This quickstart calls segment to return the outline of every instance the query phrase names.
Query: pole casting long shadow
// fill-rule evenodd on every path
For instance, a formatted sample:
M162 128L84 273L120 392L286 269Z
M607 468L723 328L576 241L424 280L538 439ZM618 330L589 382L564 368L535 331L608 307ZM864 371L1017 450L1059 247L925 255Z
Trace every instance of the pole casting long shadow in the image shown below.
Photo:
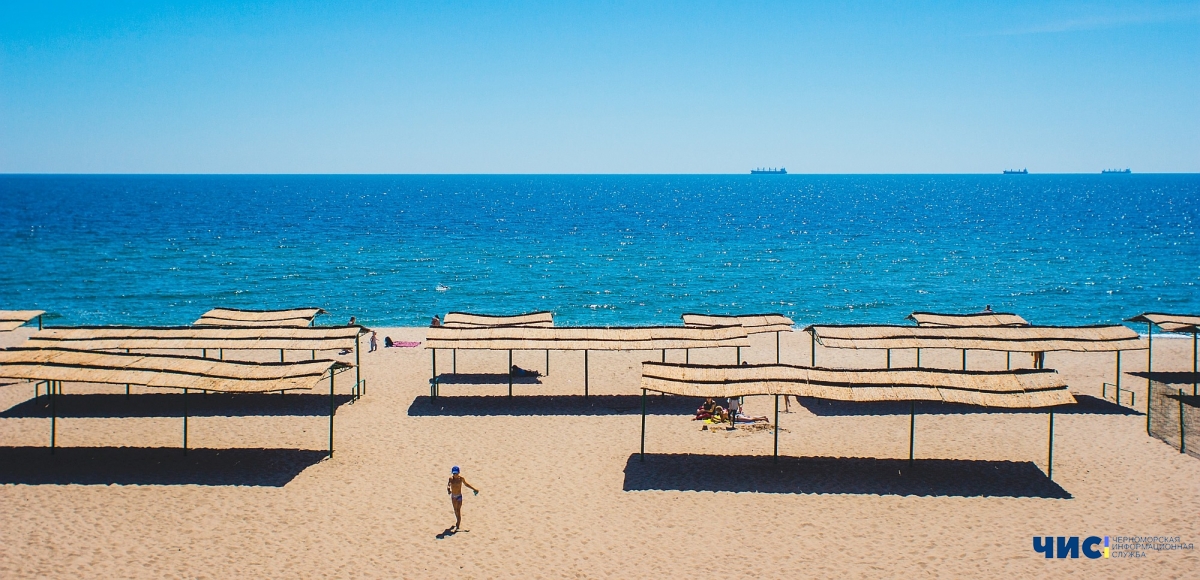
M1031 462L931 459L917 459L911 467L907 459L841 458L833 457L778 457L778 464L769 456L734 456L687 454L646 454L644 463L636 452L627 460L623 490L628 491L667 490L686 491L713 491L802 494L848 494L982 497L1017 497L1067 499L1073 497Z

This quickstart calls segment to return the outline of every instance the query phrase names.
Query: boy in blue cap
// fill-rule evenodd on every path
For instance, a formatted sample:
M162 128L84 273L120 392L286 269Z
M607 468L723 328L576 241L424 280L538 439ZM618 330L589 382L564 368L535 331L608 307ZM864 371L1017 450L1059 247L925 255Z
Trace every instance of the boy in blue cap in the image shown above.
M457 465L451 468L451 475L447 484L447 492L450 496L455 514L456 518L456 522L452 530L459 531L461 526L461 509L463 498L461 489L464 484L478 496L479 490L466 481L460 474L460 469Z

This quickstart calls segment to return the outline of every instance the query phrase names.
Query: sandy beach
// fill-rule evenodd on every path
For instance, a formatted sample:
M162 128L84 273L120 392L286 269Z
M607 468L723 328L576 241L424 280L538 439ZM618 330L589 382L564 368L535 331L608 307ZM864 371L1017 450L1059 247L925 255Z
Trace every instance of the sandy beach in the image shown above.
M429 400L430 352L422 348L382 348L382 337L421 342L424 328L379 329L381 349L362 355L367 396L349 402L350 378L339 385L334 457L326 460L328 393L251 396L242 400L192 394L188 457L180 451L181 423L170 398L136 387L127 401L122 388L66 384L55 456L48 453L49 419L36 415L29 383L0 387L0 577L148 577L466 577L995 577L1168 578L1193 576L1200 563L1196 551L1150 552L1140 559L1046 559L1032 548L1032 536L1179 536L1184 543L1200 541L1200 462L1146 435L1143 412L1100 401L1101 383L1114 378L1113 354L1050 353L1045 364L1065 375L1080 404L1055 414L1053 481L1046 479L1047 413L961 411L923 405L916 419L915 467L907 469L909 418L906 409L805 401L780 414L780 463L772 463L770 430L705 430L691 419L692 399L650 396L645 462L638 457L640 419L639 361L660 358L661 352L590 354L590 399L582 400L583 353L551 352L549 376L515 384L516 398L507 401L506 352L439 352L439 372L455 369L465 378L442 385L439 401ZM454 519L444 486L453 464L483 493L465 499L463 532L446 534ZM1191 370L1192 341L1155 337L1155 370ZM832 366L883 366L884 353L817 350L818 363ZM782 362L808 364L808 334L784 334ZM752 362L774 362L775 335L756 335L743 357ZM923 352L924 365L954 367L961 361L958 351ZM1004 353L972 353L971 368L1004 368ZM733 349L691 352L691 362L733 362ZM514 364L545 371L545 354L516 352ZM1123 356L1123 371L1145 370L1145 351ZM772 415L771 398L747 398L751 414ZM1145 379L1124 378L1144 411ZM896 352L894 365L912 364L913 352ZM27 331L7 335L0 346L13 346ZM71 395L104 395L73 404ZM1013 354L1014 365L1028 366L1027 356ZM667 351L667 361L683 360L684 353Z

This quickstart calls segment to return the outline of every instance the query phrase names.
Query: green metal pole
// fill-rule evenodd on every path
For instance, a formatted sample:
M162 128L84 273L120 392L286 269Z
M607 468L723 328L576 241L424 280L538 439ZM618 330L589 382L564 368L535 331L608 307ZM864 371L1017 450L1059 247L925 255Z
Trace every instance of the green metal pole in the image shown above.
M336 407L334 394L335 378L334 368L330 368L330 403L329 426L329 457L332 457L334 450L334 416Z
M585 390L585 399L589 396L588 370L589 365L588 362L588 350L585 349L585 361L584 370L585 380L584 384ZM643 396L645 391L643 389Z
M1006 370L1011 370L1011 351L1007 351L1006 354Z
M457 349L452 349L452 374L457 374L456 359Z
M690 364L690 348L685 348L685 364Z
M38 331L43 330L43 322L42 315L38 315Z
M188 432L188 415L187 400L188 390L186 387L183 391L183 451L184 455L187 455L188 449L188 444L187 440Z
M513 395L512 390L513 381L512 370L512 351L511 348L508 352L508 395L510 399Z
M128 384L126 384L126 398L129 399L130 397L130 385Z
M914 461L915 441L915 401L910 401L910 454L909 459L910 467L912 466Z
M52 381L48 386L51 411L51 434L50 441L51 453L55 454L56 438L56 396L55 381Z
M1116 377L1115 382L1116 390L1115 399L1118 405L1120 405L1121 363L1121 352L1119 349L1116 353Z
M889 369L891 368L891 356L892 352L891 349L886 349L886 368Z
M916 367L919 368L921 367L920 359L921 349L917 347L916 352Z
M1053 441L1054 425L1054 413L1052 409L1049 413L1049 437L1048 460L1048 468L1047 473L1048 479L1052 480Z
M546 374L548 377L549 373L549 364L550 362L549 351L547 348L545 352L546 366Z
M1148 333L1147 384L1147 401L1146 424L1147 434L1151 435L1151 409L1153 397L1152 396L1152 381L1151 377L1152 369L1152 332L1153 324L1147 321Z
M782 334L778 331L776 332L777 344L777 351L776 364L780 364L781 360L780 355L781 350L780 349L780 334Z
M1184 394L1182 389L1178 389L1178 394L1179 397L1178 402L1179 410L1180 432L1181 442L1180 451L1181 455L1186 453L1186 443L1184 405L1183 400Z
M815 328L810 331L810 366L816 367L815 354Z
M741 362L741 358L740 353L741 347L739 346L740 347L736 347L736 353L735 358L736 356L735 364L740 366Z
M432 368L431 385L434 385L430 388L436 388L437 377L436 368L436 355L437 349L431 349L432 358L432 362L431 364ZM436 399L436 389L432 396Z
M1193 334L1193 369L1194 381L1197 380L1195 376L1198 371L1198 355L1200 355L1200 350L1198 350L1197 333L1194 329ZM1198 383L1194 382L1193 386L1193 396L1197 396L1198 393L1197 388Z
M361 383L361 376L360 335L356 333L356 340L355 353L356 361L355 365L356 375L355 392L356 398L362 394L359 391Z
M962 349L962 369L963 371L967 370L967 349Z
M777 393L774 397L774 461L778 462L778 454L779 414L779 396Z
M665 349L662 349L661 362L664 363L665 363Z
M641 428L640 460L644 462L645 444L646 407L647 395L647 391L644 387L642 390L642 405Z
M280 361L281 363L285 362L284 357L284 349L280 349Z
M223 360L223 348L219 349L219 359L222 360Z

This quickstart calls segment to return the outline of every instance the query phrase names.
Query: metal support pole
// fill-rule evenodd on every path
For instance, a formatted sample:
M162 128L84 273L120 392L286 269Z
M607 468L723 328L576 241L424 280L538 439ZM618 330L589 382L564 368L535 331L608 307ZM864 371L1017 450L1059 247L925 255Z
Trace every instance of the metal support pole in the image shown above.
M219 350L219 360L223 360L223 348L217 350Z
M779 414L779 396L777 393L774 397L774 461L778 462L778 454Z
M457 374L456 359L457 349L452 349L452 374Z
M891 368L891 358L892 350L890 349L886 349L886 368L889 369Z
M280 361L281 363L285 362L284 357L284 349L280 349Z
M685 364L690 364L690 348L685 348Z
M1006 354L1006 370L1011 370L1011 351L1007 351Z
M207 349L202 349L202 358L207 358Z
M1147 322L1148 331L1147 380L1147 401L1146 424L1147 434L1151 435L1151 406L1153 398L1152 395L1152 381L1151 377L1152 369L1152 335L1153 323Z
M741 362L741 358L740 354L741 348L740 346L736 348L736 357L735 364L740 366Z
M40 315L36 318L38 318L38 331L43 330L43 324L42 315Z
M183 451L184 455L187 455L188 449L188 412L187 401L188 389L184 387L183 392Z
M967 370L967 349L962 349L962 369L963 371Z
M330 403L329 426L329 457L332 457L334 449L334 416L336 407L334 391L335 383L335 376L334 369L330 368Z
M546 374L548 377L549 373L549 361L550 363L549 351L547 348L545 352L546 366Z
M361 377L360 334L356 334L355 341L356 339L355 354L356 360L355 364L356 376L356 381L354 390L355 392L355 399L362 395L359 391L361 383Z
M508 352L508 396L510 399L513 395L512 388L513 384L512 365L512 351L511 348Z
M50 401L51 415L51 430L50 443L51 453L55 454L56 438L56 401L57 395L55 385L56 381L51 381L48 385L48 393Z
M910 401L910 452L909 459L910 467L912 466L914 461L915 441L915 401Z
M665 349L662 349L661 360L662 363L665 363Z
M1048 458L1048 466L1047 475L1048 479L1052 480L1053 443L1054 435L1054 413L1052 409L1049 413L1049 435Z
M777 340L776 341L777 351L776 364L780 364L781 359L780 358L780 335L781 333L777 330L776 335Z
M815 328L810 331L810 366L816 367L815 354Z
M589 387L588 366L589 368L588 359L588 349L583 352L585 353L584 362L585 362L584 369L584 375L585 379L584 384L584 395L586 399L589 394Z
M1115 400L1119 406L1120 402L1121 380L1121 352L1119 349L1116 353L1116 369L1115 388L1116 386Z
M917 347L916 352L916 367L919 368L921 367L920 359L921 349Z
M644 387L642 390L642 405L641 428L640 460L644 462L645 444L646 407L647 397L647 391Z
M1180 454L1186 454L1186 440L1184 406L1183 400L1184 394L1182 389L1178 389L1178 393L1179 399L1178 398L1179 410L1180 432L1181 441Z
M1194 329L1193 334L1193 374L1196 375L1198 371L1198 356L1200 356L1200 350L1198 350L1197 338L1198 334ZM1198 392L1197 387L1200 383L1194 382L1193 389L1193 396L1197 396ZM1194 381L1196 378L1194 375Z
M126 398L129 399L130 397L130 385L128 384L126 384Z

